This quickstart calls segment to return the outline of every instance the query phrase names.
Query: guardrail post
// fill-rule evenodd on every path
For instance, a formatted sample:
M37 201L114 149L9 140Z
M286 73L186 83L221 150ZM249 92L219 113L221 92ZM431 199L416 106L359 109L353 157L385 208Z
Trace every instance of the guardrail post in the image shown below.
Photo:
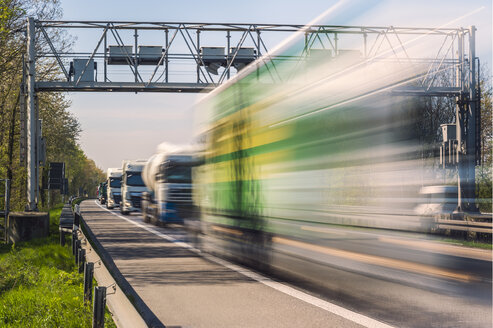
M76 210L74 214L74 218L73 229L75 230L79 229L80 225L80 213L79 215L78 210Z
M64 231L60 229L59 231L60 235L60 244L61 246L65 246L65 241L66 243L65 237L65 233Z
M77 262L78 268L78 272L81 273L83 272L85 260L85 256L86 250L82 248L79 248L78 253L78 264Z
M72 252L75 257L76 247L75 249L76 245L77 235L77 231L73 230L72 233Z
M106 298L106 287L94 287L94 292L93 315L93 319L92 328L104 328L104 317Z
M92 300L92 285L94 273L94 263L92 262L86 262L84 265L84 301L89 302Z
M75 263L78 264L79 258L79 250L81 246L80 240L77 239L75 242Z

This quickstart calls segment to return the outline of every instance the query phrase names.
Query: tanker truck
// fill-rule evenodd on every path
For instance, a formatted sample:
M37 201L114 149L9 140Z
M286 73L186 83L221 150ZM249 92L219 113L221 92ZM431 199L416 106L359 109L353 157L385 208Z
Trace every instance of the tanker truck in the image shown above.
M167 147L168 149L157 153L150 158L144 168L143 173L143 181L150 191L143 194L142 209L142 213L145 221L160 225L171 223L182 223L191 211L192 203L192 190L191 171L196 162L192 152L174 147Z
M111 209L119 205L121 201L121 190L122 168L108 168L107 173L107 195L106 208Z
M124 160L122 163L121 197L120 208L120 212L125 215L129 213L129 212L140 211L141 207L141 203L142 193L148 191L143 181L141 176L143 168L147 161L148 160Z

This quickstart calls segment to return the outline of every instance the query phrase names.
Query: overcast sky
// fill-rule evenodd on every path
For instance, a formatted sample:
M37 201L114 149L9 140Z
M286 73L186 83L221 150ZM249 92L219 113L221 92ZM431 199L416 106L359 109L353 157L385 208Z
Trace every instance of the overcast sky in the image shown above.
M78 118L82 126L80 144L88 156L93 159L100 168L120 167L122 159L149 158L154 152L157 145L164 141L183 144L191 142L195 136L193 104L201 95L194 94L72 93L68 96L72 102L71 110ZM230 1L216 0L147 1L109 0L61 0L65 20L116 20L182 22L271 23L306 24L339 1L329 0L267 0ZM474 24L477 28L477 54L490 68L492 60L492 0L419 0L407 1L403 0L371 1L356 1L349 14L329 16L330 20L326 24L385 26L417 26L436 27L454 21L449 27L467 27ZM81 34L76 49L83 49L87 44L86 51L91 52L98 40L93 38L91 43Z

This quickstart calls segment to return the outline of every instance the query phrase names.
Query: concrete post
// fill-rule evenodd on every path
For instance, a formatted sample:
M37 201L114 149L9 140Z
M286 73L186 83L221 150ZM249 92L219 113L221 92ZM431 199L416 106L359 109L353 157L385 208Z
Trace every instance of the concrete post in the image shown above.
M35 22L33 17L29 17L27 23L27 63L28 67L27 82L27 162L27 210L32 211L38 210L35 197L36 195L36 157L35 150L37 125L35 107L35 47Z

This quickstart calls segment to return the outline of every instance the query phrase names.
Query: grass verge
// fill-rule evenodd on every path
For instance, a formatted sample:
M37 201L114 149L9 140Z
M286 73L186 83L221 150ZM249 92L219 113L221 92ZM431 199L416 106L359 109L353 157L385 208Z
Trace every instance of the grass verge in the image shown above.
M58 222L63 205L59 205L50 210L50 236L10 245L0 244L0 327L92 327L92 305L83 303L83 275L78 273L71 251L69 242L63 247L59 245ZM108 311L105 316L105 327L116 327Z
M440 240L443 241L443 242L456 245L461 246L476 248L492 250L493 249L493 245L491 243L479 241L474 241L462 240L449 238L445 238Z

